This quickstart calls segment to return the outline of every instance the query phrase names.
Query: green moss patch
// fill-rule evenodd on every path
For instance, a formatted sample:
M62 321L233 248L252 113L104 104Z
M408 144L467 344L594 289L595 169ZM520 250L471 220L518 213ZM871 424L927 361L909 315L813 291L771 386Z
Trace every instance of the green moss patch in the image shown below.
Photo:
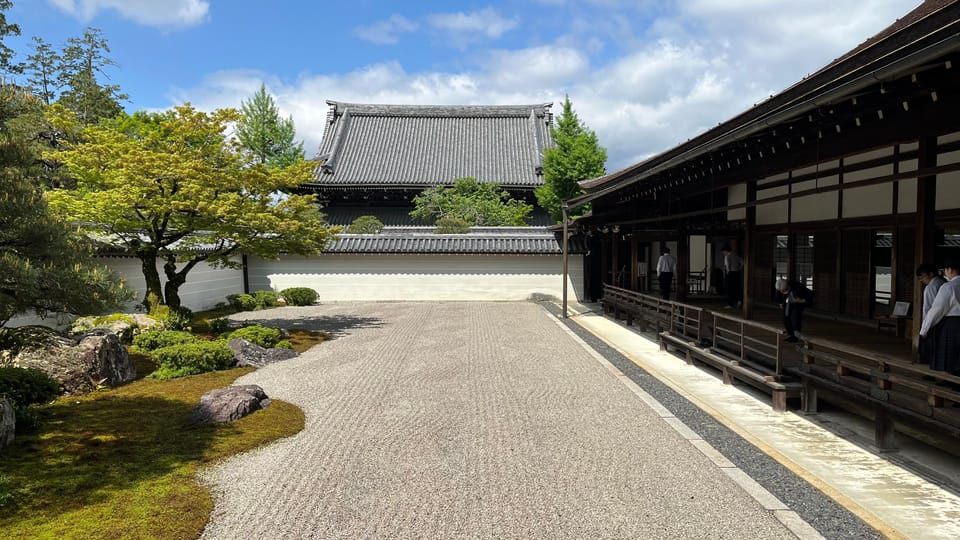
M240 368L165 381L143 379L120 388L77 398L65 398L38 409L42 426L39 433L18 437L12 446L0 452L4 489L9 495L0 511L0 538L139 538L192 539L198 537L207 522L213 505L210 493L196 482L196 472L204 465L300 432L304 425L303 411L287 402L275 401L267 408L228 425L191 425L187 419L203 392L228 385L251 368Z

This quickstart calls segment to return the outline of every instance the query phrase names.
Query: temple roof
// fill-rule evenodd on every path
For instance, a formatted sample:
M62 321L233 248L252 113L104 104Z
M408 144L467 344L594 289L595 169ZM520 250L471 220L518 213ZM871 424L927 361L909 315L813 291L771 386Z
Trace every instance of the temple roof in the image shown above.
M358 254L474 254L505 255L560 255L562 250L554 234L544 227L474 227L466 234L436 234L433 227L387 227L381 233L364 235L342 234L325 249L323 253ZM573 241L570 247L570 253L585 253L585 247L581 241Z
M481 181L497 182L504 187L533 188L542 184L542 163L544 150L551 145L550 130L552 123L551 104L519 105L459 105L455 106L425 105L375 105L328 101L330 108L324 136L317 157L316 180L305 186L317 188L345 187L401 187L422 188L451 184L459 177L473 177Z

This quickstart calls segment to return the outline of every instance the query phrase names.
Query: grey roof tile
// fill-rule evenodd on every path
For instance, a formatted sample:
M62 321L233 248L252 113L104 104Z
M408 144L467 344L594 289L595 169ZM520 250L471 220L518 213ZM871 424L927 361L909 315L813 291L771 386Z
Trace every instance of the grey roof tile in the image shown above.
M475 227L467 234L435 234L432 227L387 227L381 234L363 235L342 234L328 246L324 253L377 254L507 254L530 255L556 255L563 252L554 234L543 227ZM585 246L576 241L570 246L571 253L585 253Z
M344 103L329 101L331 108L325 133L317 157L323 163L316 168L314 186L396 186L425 187L448 184L461 177L474 177L479 180L496 182L506 187L534 187L542 185L542 161L544 148L552 144L549 131L552 121L551 104L523 105L454 106L378 105Z

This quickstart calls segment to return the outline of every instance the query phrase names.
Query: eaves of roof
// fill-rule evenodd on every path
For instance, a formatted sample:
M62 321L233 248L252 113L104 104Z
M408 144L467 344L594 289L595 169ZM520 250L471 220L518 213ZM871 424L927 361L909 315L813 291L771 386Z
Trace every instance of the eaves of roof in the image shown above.
M812 75L807 77L778 94L695 138L653 157L602 177L583 181L578 184L588 193L567 201L570 208L576 208L623 187L640 181L662 171L787 120L794 118L881 81L899 76L924 63L960 48L960 0L927 0L926 2L875 36Z

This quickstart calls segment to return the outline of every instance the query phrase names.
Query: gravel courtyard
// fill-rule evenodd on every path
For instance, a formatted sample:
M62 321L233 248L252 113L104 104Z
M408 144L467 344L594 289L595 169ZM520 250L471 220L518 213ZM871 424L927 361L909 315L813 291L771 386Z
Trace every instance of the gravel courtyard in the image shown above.
M795 538L792 534L584 350L539 306L532 303L380 303L330 305L248 312L233 317L331 331L333 339L290 361L270 366L237 380L237 384L260 384L270 396L294 403L306 410L307 426L298 436L233 459L208 472L204 478L213 488L217 504L204 538Z

